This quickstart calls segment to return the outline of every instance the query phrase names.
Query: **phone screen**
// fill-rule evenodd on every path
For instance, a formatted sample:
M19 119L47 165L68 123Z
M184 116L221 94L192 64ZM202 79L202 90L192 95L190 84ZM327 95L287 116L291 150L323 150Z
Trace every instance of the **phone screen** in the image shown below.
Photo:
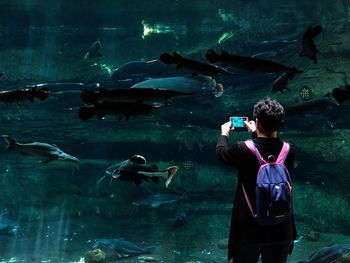
M230 117L232 127L233 127L237 130L245 130L246 125L245 125L244 121L248 120L248 117Z

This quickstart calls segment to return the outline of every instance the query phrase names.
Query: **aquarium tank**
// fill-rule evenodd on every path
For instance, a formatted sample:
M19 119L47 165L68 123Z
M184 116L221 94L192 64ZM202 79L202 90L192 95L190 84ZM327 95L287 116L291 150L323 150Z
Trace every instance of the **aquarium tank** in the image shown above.
M253 107L257 101L268 97L279 101L286 110L285 121L277 136L294 145L296 154L294 167L291 171L294 214L298 235L288 262L304 261L314 263L349 262L350 258L350 85L350 0L303 1L299 0L99 0L0 0L0 125L1 129L0 202L0 262L141 262L211 263L227 262L228 239L233 202L237 187L237 170L218 161L215 148L223 125L232 116L243 116L253 120ZM230 133L229 142L250 139L251 135L243 130Z

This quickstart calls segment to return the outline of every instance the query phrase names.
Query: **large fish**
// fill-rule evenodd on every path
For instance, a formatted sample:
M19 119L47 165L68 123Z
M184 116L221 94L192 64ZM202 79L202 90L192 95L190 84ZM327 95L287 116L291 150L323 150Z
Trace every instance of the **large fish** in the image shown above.
M304 72L295 68L296 67L291 68L276 62L258 58L252 57L242 56L230 54L226 51L222 51L220 55L213 50L209 49L205 55L207 59L210 63L214 63L221 62L223 67L230 66L242 69L249 71L253 71L271 73L275 73L284 72L289 74L301 73Z
M94 91L86 90L81 91L81 97L82 101L88 104L105 103L103 102L112 103L118 103L122 102L135 103L153 104L163 102L168 106L168 101L171 97L192 95L195 93L188 93L158 88L126 89L114 89L108 90L103 88L99 88Z
M39 89L35 86L34 87L22 89L6 90L0 91L0 102L3 102L8 104L11 103L19 103L19 102L28 100L32 102L34 102L34 98L37 98L43 101L44 100L48 97L50 93L48 89L44 87L43 87Z
M179 92L190 93L196 93L196 95L212 95L215 97L219 97L223 94L224 90L223 86L215 81L216 80L208 76L199 75L195 77L185 77L181 76L164 78L155 78L141 82L136 84L131 87L133 89L142 89L147 87L164 88L175 91Z
M94 249L98 248L104 251L109 259L120 259L124 258L131 257L143 254L149 254L151 253L150 248L144 248L137 245L131 242L120 239L96 239L93 247Z
M287 106L285 106L285 110L287 115L303 115L311 111L313 111L317 110L320 112L324 111L325 109L330 108L335 106L339 106L339 104L335 98L330 94L326 94L325 96L313 99L295 104Z
M235 74L215 65L204 63L194 60L182 57L182 56L175 52L174 51L172 55L168 53L164 53L160 55L160 59L163 63L168 64L177 64L177 69L185 68L191 70L192 74L192 76L201 75L211 76L213 77L217 75L225 75L234 76Z
M316 64L317 62L317 56L316 56L318 51L314 42L313 38L320 34L322 31L322 26L318 25L313 27L311 26L309 26L309 27L305 33L303 34L302 41L302 50L300 54L299 55L300 57L305 56L309 58Z
M79 118L82 120L87 120L91 118L96 115L100 121L102 119L107 115L118 116L121 120L124 116L127 121L132 116L143 115L147 115L153 110L157 109L159 106L155 106L141 103L128 103L124 102L116 103L109 103L105 102L103 103L97 103L92 106L84 106L79 109Z
M46 143L37 142L19 143L13 138L7 135L1 135L6 140L7 144L5 151L10 151L14 150L23 154L35 156L39 157L43 159L42 163L47 163L55 160L62 161L66 161L76 163L80 161L77 158L68 154L64 152L55 145Z
M157 184L159 180L159 177L164 178L166 188L171 182L173 177L178 170L178 166L171 166L164 170L159 170L156 165L150 165L146 164L146 160L143 156L139 155L134 155L129 159L125 160L119 163L114 164L106 168L106 175L101 178L98 182L102 180L107 176L111 176L111 180L116 179L124 181L132 181L137 185L141 184L145 180L151 180Z
M321 249L314 253L310 256L308 261L300 261L297 263L328 263L345 262L349 262L340 260L347 254L350 253L350 244L334 244L326 247L321 248Z
M157 60L152 60L150 61L132 61L125 64L114 70L112 74L112 80L116 82L134 79L137 79L141 81L145 80L146 78L150 78L163 77L177 75L176 66L172 65L167 65Z

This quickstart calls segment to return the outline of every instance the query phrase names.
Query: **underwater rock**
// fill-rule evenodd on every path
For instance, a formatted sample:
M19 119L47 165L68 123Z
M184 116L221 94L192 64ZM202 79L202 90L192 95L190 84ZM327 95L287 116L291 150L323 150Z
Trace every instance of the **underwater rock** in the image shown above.
M305 237L307 240L312 241L318 241L320 238L320 233L315 231L310 231Z
M93 249L95 250L88 251L84 257L85 263L95 263L106 262L106 253L104 252L100 249Z
M324 247L319 250L315 252L309 257L308 261L301 261L297 263L325 263L340 262L338 261L341 257L344 260L346 259L346 255L349 255L350 251L350 244L333 244L335 245L330 245L326 247Z
M218 248L221 249L227 249L228 247L228 240L229 242L228 238L227 238L220 240L218 243Z

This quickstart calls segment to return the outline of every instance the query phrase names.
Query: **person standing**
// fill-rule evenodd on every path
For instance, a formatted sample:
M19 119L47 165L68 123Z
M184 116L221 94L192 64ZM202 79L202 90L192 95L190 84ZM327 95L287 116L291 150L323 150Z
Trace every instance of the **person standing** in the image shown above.
M293 145L283 142L278 136L278 131L284 122L285 112L283 106L278 102L269 98L257 102L254 107L253 116L255 121L245 121L245 126L252 135L252 141L237 141L231 144L228 143L228 136L235 130L231 122L224 123L221 127L221 134L217 141L216 152L218 160L237 169L238 173L238 179L236 192L233 205L228 248L228 260L237 263L257 263L261 254L262 263L286 263L288 255L293 251L293 242L297 236L293 211L291 194L292 190L289 173L293 168L295 157L295 150ZM258 209L264 209L262 199L267 197L257 191L257 175L262 173L260 168L262 164L276 163L281 161L282 165L277 166L281 168L282 174L286 179L285 183L288 187L281 193L288 199L280 201L286 203L290 199L290 203L284 216L274 221L267 218L259 218ZM269 169L276 169L274 165L267 165ZM271 185L277 189L281 187L277 185ZM266 215L269 216L269 210Z

